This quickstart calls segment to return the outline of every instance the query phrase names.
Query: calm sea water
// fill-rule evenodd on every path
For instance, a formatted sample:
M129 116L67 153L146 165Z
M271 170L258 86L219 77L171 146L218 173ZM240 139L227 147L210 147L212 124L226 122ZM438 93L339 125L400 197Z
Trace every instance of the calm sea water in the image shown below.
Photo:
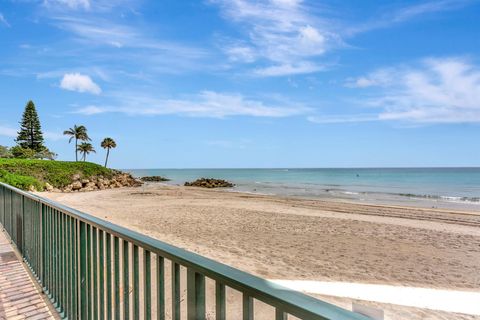
M229 180L237 185L231 190L264 194L298 197L313 198L345 199L370 203L383 203L405 205L418 205L422 206L480 210L480 168L364 168L356 169L352 168L344 169L292 169L137 169L126 170L139 177L144 176L160 175L171 179L170 184L179 184L203 177L219 178Z

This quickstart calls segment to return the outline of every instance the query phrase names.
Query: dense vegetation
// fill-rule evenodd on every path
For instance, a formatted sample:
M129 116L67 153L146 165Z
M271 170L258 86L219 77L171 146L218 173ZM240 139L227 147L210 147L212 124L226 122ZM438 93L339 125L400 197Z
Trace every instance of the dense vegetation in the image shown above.
M41 159L55 160L57 155L46 147L39 117L33 101L27 101L21 120L15 146L11 147L0 146L0 181L25 190L34 190L43 191L45 187L61 189L81 180L102 180L101 187L128 185L135 183L128 177L122 177L118 171L106 169L110 150L116 148L116 142L111 138L105 138L100 146L106 150L105 168L97 164L85 162L87 155L95 152L93 145L89 143L90 138L84 125L75 125L62 133L70 137L69 142L75 141L75 152L76 162L47 161ZM78 152L82 155L83 162L78 162ZM113 181L107 181L113 177Z
M95 177L102 176L106 178L110 178L118 172L93 163L85 162L71 162L25 159L0 159L0 181L25 190L31 189L32 185L37 191L43 191L46 182L56 188L62 188L72 183L75 175L79 175L81 179L88 179Z

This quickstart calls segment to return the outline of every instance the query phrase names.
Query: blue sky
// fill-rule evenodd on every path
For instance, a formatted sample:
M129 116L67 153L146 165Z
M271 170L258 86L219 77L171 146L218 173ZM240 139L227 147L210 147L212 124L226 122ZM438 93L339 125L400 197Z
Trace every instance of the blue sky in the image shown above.
M204 1L78 0L0 0L0 145L12 145L23 108L30 98L36 103L49 148L59 153L59 160L74 160L74 148L61 133L74 124L86 125L98 152L88 160L102 162L105 154L99 145L102 138L109 136L117 140L118 148L112 152L111 165L120 168L272 167L471 166L480 166L480 0L403 1L209 0Z

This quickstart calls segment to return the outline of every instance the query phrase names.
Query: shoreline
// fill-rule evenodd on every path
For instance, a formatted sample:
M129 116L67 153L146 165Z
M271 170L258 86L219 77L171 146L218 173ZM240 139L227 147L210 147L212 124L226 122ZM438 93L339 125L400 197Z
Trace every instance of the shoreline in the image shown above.
M415 203L402 205L392 203L362 202L358 200L333 197L329 198L323 198L303 196L293 196L277 194L270 194L253 191L246 191L233 188L223 188L207 189L199 187L187 187L191 189L204 190L215 192L236 193L246 195L258 196L259 197L276 198L286 200L309 201L313 201L329 203L329 202L336 203L346 203L354 205L358 205L367 207L382 208L392 208L409 210L430 211L443 213L460 214L480 216L480 203L478 206L478 211L466 208L464 209L460 209L444 207L438 207L416 206ZM184 185L165 182L148 182L144 185L184 188Z
M187 181L191 181L203 177L213 177L229 181L237 185L231 190L251 193L278 196L296 197L306 199L354 201L360 203L365 203L433 208L441 208L465 211L480 211L480 168L337 168L333 169L319 168L298 168L278 169L131 169L126 171L138 177L157 175L171 179L167 184L173 185L182 185Z

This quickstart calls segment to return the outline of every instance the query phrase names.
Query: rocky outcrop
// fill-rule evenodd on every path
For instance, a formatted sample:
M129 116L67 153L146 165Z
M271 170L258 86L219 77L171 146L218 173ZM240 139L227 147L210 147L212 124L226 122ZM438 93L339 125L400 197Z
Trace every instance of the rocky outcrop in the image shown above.
M192 182L185 182L185 186L190 186L208 188L226 188L235 187L233 186L235 185L228 181L221 179L206 178L202 178L196 180Z
M125 187L135 187L140 186L144 184L127 173L118 172L112 178L108 178L101 176L96 176L88 178L81 178L81 176L77 174L72 177L73 182L65 187L59 189L53 188L48 182L45 186L45 190L53 192L81 192L110 189Z
M160 176L144 176L146 177L141 177L140 180L144 182L159 182L170 181L170 179Z

